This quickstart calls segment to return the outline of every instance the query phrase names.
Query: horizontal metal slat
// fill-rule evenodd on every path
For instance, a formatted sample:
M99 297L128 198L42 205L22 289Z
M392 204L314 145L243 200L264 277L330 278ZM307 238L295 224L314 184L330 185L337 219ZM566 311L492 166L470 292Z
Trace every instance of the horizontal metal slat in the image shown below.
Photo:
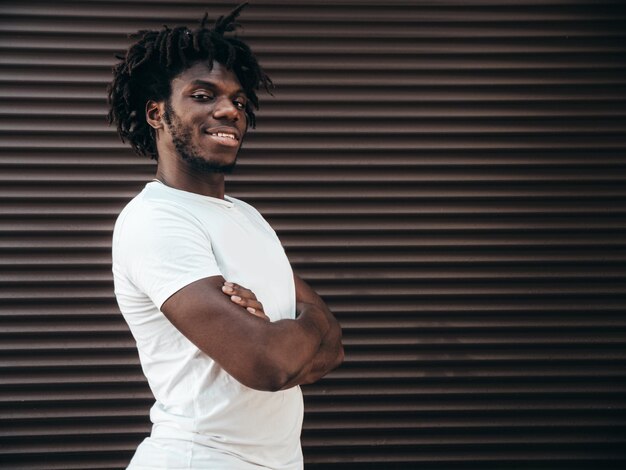
M577 8L570 4L567 8L551 6L547 2L541 10L528 8L523 2L492 4L490 9L481 8L479 3L469 4L465 2L430 4L417 4L413 2L392 2L388 5L372 2L355 2L360 8L356 10L350 7L351 3L344 0L340 2L309 2L308 4L287 2L291 9L278 8L278 4L270 5L259 3L246 11L247 22L252 25L256 23L283 21L287 23L304 20L313 16L327 22L365 21L386 22L405 22L411 19L420 22L473 22L477 21L502 23L508 21L523 22L542 21L559 21L579 20L582 14L586 20L614 20L618 18L626 18L626 12L613 2L581 3ZM37 17L85 18L94 17L102 20L124 18L129 16L136 19L158 19L164 17L177 21L193 21L198 14L198 10L206 7L203 3L189 2L184 5L174 5L163 2L153 2L149 10L139 2L133 2L121 10L112 2L86 7L79 2L60 1L56 4L54 9L40 9L36 12ZM33 9L20 5L3 5L0 12L4 14L28 16L33 15ZM214 2L209 11L230 6L225 2Z
M258 38L308 38L321 36L327 38L345 38L364 37L399 40L411 38L505 38L509 37L524 38L549 38L567 35L575 38L584 37L621 37L626 34L619 26L619 17L580 21L580 17L556 21L552 18L542 18L531 21L532 27L528 27L529 22L512 19L512 21L472 21L464 18L460 21L423 22L407 19L405 16L398 21L389 21L363 20L356 22L342 22L340 28L327 18L315 18L299 17L297 23L291 24L285 21L269 20L257 23L251 22L246 27L246 39L253 44ZM0 31L6 33L75 34L122 35L142 29L158 29L162 26L164 18L133 18L128 16L109 18L105 21L101 18L80 16L81 21L65 17L55 19L48 17L39 10L36 15L22 15L5 12L4 16L8 21L0 24ZM169 22L171 26L188 22L197 25L199 8L192 17Z

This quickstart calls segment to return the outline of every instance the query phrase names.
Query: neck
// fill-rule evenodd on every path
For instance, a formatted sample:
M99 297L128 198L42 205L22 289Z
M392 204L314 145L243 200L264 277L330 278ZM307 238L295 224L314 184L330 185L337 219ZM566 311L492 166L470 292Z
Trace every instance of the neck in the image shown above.
M225 181L223 173L199 173L187 168L183 168L173 171L160 163L159 162L155 178L166 185L181 190L215 198L224 199L225 189Z

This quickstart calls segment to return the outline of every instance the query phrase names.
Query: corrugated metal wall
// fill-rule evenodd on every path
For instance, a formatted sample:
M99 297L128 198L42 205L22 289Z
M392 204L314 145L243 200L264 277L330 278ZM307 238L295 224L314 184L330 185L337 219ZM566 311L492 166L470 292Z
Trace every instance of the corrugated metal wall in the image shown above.
M307 468L577 468L626 460L626 7L619 1L265 1L254 1L243 15L244 31L278 86L274 98L264 99L257 129L247 140L238 172L229 179L228 192L257 206L277 230L296 269L324 296L344 325L347 363L320 383L306 388L306 416L303 437ZM147 413L152 400L139 367L134 344L114 301L110 268L110 238L115 215L154 173L151 162L132 155L105 123L105 91L115 53L127 47L126 34L141 28L196 22L207 7L213 17L226 11L234 2L172 1L26 1L0 4L0 283L0 469L122 469L149 428Z

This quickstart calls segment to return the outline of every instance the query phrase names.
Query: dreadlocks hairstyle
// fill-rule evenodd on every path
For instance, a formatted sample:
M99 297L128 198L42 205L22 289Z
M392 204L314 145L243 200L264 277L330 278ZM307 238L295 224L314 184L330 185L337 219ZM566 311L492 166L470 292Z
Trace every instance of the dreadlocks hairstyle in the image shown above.
M107 116L109 124L116 124L118 134L123 142L128 141L137 154L158 159L154 130L145 120L145 107L148 100L161 101L170 99L172 79L199 61L207 62L210 68L215 60L235 73L247 97L246 113L248 126L254 128L256 123L254 111L259 105L256 92L262 87L269 92L272 85L271 80L262 69L248 45L234 36L225 36L225 33L234 32L240 25L234 21L247 3L243 3L227 15L219 17L211 29L206 27L208 12L201 21L198 29L191 30L183 26L171 28L165 26L160 31L143 30L129 36L137 41L130 46L125 56L116 56L120 61L113 69L113 79L107 88L109 111Z

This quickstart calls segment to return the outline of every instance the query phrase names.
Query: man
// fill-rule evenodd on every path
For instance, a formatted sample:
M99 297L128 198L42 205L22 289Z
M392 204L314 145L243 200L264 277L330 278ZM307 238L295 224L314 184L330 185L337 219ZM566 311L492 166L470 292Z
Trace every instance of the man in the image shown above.
M303 407L299 385L315 381L342 363L341 328L320 297L293 272L275 232L253 207L225 193L224 174L232 170L248 126L254 126L254 109L258 107L256 91L272 84L245 43L224 34L235 29L234 21L243 5L217 21L212 29L205 28L206 15L197 31L183 27L143 32L114 69L114 79L109 87L110 121L116 124L121 138L129 141L137 153L157 159L156 178L124 208L117 221L113 237L113 270L118 304L136 340L142 367L156 400L150 414L153 426L151 435L139 446L128 469L302 469L300 441Z

